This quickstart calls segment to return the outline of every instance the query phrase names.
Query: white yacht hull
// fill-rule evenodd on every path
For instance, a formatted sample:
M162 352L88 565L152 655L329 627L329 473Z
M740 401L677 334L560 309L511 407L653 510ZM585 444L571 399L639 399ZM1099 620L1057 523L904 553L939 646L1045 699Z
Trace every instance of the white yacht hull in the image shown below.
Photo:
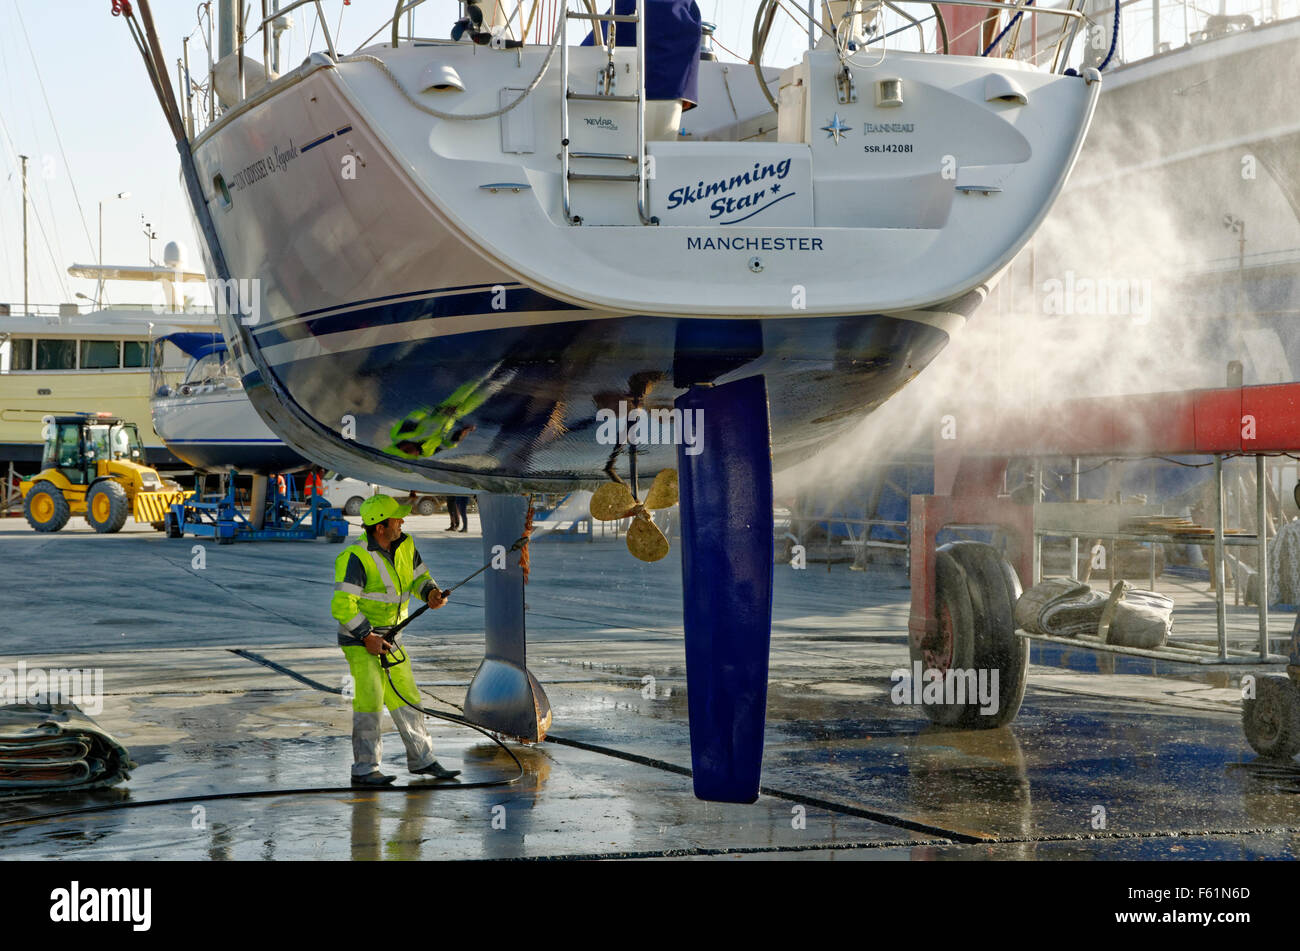
M830 54L809 54L803 72L809 92L791 142L651 142L656 171L648 194L660 227L639 225L634 188L600 184L573 189L582 228L565 221L557 146L560 85L554 69L532 95L533 152L505 154L502 121L434 121L408 102L430 62L453 63L470 91L436 105L470 113L496 106L510 84L526 85L547 51L530 48L515 62L467 46L382 48L384 68L365 58L334 64L316 59L244 103L200 136L192 152L231 278L257 282L243 312L222 318L227 339L235 342L250 397L273 430L311 459L371 481L392 482L395 473L498 490L599 481L614 448L597 439L596 413L625 401L666 409L687 385L766 375L777 465L805 455L839 434L921 371L984 298L989 286L1034 231L1065 182L1090 120L1100 83L1042 73L1011 61L891 54L891 75L901 76L912 111L874 107L868 70L857 103L836 106ZM643 446L647 472L673 463L673 445ZM1028 104L991 98L990 75L1011 81ZM593 73L599 51L573 51L575 77ZM430 420L448 429L440 439L423 439ZM823 122L853 127L849 134L820 131ZM617 131L610 150L628 148Z
M154 396L151 402L153 428L175 456L200 471L225 472L233 469L242 473L261 474L288 472L305 467L308 463L268 428L242 390L223 387L185 385L169 396Z

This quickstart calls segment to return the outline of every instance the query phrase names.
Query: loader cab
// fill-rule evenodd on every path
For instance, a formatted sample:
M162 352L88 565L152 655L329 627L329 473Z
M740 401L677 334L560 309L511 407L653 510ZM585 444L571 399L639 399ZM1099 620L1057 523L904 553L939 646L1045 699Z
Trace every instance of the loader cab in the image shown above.
M86 443L94 449L96 461L101 459L114 461L141 462L143 458L143 452L136 424L117 420L106 423L93 423L87 427Z
M91 474L87 472L86 448L82 438L82 421L78 419L65 419L59 418L47 427L46 438L41 466L41 470L56 469L74 485L88 484Z
M110 417L77 416L73 417L55 417L48 426L42 461L42 469L55 468L74 485L88 485L96 478L99 460L141 462L143 451L135 424Z

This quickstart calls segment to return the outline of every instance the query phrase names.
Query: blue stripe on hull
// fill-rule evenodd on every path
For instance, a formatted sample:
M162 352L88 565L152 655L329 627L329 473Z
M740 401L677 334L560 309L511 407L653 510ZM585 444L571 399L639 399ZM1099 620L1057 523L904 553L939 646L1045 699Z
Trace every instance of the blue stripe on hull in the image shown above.
M460 293L383 303L366 303L314 316L310 315L254 329L255 340L262 347L340 332L450 317L476 316L503 312L508 313L545 311L578 311L582 309L523 287L505 287L499 292L491 287L460 289Z

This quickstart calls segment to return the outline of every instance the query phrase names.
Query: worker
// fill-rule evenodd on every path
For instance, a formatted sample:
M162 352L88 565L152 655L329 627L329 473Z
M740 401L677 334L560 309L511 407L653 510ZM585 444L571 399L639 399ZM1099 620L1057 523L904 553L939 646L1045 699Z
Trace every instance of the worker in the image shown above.
M458 531L460 527L459 509L456 496L445 496L445 500L450 521L450 523L446 531Z
M348 662L353 682L353 786L385 786L396 778L380 771L382 748L382 704L386 705L406 747L408 772L440 779L453 779L461 771L445 769L437 762L422 713L405 702L417 703L419 694L408 659L386 671L381 666L380 657L391 652L393 646L383 635L407 616L407 597L417 596L435 610L445 605L447 597L435 583L410 537L402 532L403 520L411 511L388 495L378 494L363 501L360 511L366 537L343 550L336 559L331 614L339 622L338 641Z
M313 497L318 495L324 498L324 484L322 476L322 470L318 467L313 467L304 481L304 498L310 501Z

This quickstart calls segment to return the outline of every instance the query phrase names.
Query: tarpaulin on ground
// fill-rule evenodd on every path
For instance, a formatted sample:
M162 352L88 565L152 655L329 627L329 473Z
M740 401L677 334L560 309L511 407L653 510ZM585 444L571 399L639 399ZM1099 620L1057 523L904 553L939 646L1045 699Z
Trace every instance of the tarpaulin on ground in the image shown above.
M1108 595L1093 590L1088 584L1068 579L1048 579L1024 592L1015 605L1015 619L1017 626L1032 633L1061 637L1081 637L1100 638L1104 643L1121 646L1154 649L1164 645L1172 626L1173 601L1164 595L1136 588L1123 581L1118 582Z
M1048 579L1025 591L1015 605L1015 619L1017 626L1029 632L1061 637L1095 636L1108 600L1106 595L1092 590L1088 584L1067 579Z
M65 791L89 789L113 785L129 778L129 770L135 767L126 748L71 703L41 704L22 703L0 706L0 796L37 791Z

